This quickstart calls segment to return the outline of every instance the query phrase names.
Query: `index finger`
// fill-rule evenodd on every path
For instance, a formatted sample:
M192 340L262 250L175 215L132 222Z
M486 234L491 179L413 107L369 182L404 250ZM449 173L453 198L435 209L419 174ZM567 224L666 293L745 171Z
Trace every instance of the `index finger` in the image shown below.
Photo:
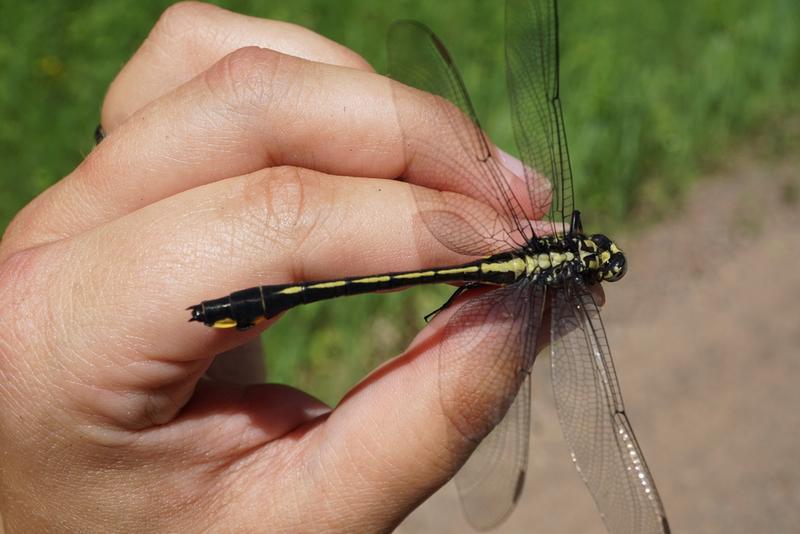
M108 134L144 106L190 80L230 53L242 47L257 46L312 61L369 71L373 68L359 55L346 47L308 29L286 22L270 20L235 13L213 5L196 2L179 2L167 8L141 46L118 74L108 90L103 106L101 123Z
M437 159L415 159L414 153L406 150L406 138L397 118L401 116L440 117L443 101L425 92L409 89L403 98L395 101L393 87L403 85L374 73L307 61L266 49L248 48L234 52L183 86L149 104L104 141L73 173L40 196L19 215L3 239L9 252L76 234L120 217L179 192L233 176L282 165L302 167L334 175L393 179L401 176L418 185L470 195L476 177L458 176L458 166L442 166L441 161L459 162L465 158L456 131L446 132L430 121L421 120L414 132L415 143L439 148ZM506 168L502 178L512 183L512 190L525 187L524 180ZM540 217L528 203L528 216L533 219ZM492 207L502 209L500 198Z

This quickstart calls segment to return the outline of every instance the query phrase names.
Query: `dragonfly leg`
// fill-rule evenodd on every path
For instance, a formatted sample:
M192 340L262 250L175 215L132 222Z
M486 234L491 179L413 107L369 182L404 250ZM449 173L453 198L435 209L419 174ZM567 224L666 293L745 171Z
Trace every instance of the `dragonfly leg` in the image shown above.
M584 233L582 223L580 211L574 209L571 216L570 230L569 231L570 235L574 235L578 234L581 235Z
M429 322L434 316L444 309L451 305L454 300L459 296L465 292L471 289L481 286L482 284L475 282L470 282L458 287L454 292L447 300L443 305L431 312L424 317L425 323Z

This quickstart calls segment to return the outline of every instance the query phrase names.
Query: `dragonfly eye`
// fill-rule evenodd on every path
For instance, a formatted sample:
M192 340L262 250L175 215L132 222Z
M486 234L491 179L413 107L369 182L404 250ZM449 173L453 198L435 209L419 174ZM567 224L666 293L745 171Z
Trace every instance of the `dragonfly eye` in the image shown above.
M603 279L606 281L613 282L618 280L626 274L627 270L627 264L626 259L623 253L618 251L612 254L611 258L604 264L602 269L603 273Z
M602 234L595 234L590 237L591 241L595 243L600 251L609 251L613 245L612 241L606 236Z
M623 277L627 271L626 258L620 249L606 236L602 234L594 234L589 239L596 245L596 254L600 264L597 274L601 281L616 281Z

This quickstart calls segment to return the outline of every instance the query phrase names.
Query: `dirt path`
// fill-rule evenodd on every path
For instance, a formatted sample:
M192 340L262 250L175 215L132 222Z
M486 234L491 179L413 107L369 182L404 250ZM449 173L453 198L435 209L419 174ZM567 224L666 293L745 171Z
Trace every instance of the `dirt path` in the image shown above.
M620 238L630 259L630 273L619 285L606 287L605 321L628 411L661 493L675 533L796 532L800 523L800 233L800 165L753 163L738 165L699 186L674 220L627 239ZM555 415L549 381L548 358L541 358L534 370L534 426L527 489L515 513L496 533L605 533L591 499L571 466ZM454 488L449 484L404 522L398 532L470 532L459 511Z

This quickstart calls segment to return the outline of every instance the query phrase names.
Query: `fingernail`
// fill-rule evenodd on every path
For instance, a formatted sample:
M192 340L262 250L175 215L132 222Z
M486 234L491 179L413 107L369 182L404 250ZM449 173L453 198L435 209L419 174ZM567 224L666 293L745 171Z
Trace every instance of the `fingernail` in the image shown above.
M498 159L501 164L518 177L525 179L525 173L523 163L518 159L499 148L497 148Z

